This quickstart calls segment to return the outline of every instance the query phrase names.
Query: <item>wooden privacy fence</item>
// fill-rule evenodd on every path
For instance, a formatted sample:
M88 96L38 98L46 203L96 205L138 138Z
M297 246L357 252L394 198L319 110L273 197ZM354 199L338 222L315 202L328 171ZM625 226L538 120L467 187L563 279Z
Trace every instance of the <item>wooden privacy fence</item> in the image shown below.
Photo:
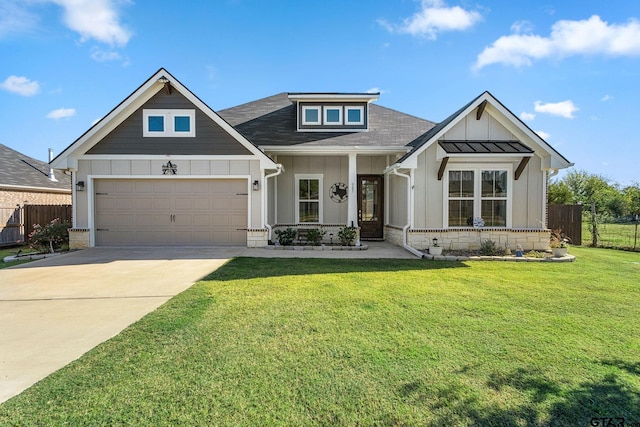
M57 218L59 218L61 222L72 224L72 205L24 205L24 235L26 240L28 235L33 229L34 224L38 224L42 226Z
M550 204L548 207L548 227L553 230L560 230L570 238L572 243L578 245L582 244L582 205L564 205Z
M23 241L23 225L21 220L22 218L22 209L18 206L13 207L0 207L0 245L14 245L19 241Z

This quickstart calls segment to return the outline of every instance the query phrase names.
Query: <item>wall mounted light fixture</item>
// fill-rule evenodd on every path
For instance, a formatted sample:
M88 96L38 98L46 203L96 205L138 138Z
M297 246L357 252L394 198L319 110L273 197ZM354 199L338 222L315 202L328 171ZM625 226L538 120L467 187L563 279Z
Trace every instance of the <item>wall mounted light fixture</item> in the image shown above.
M85 182L83 181L78 181L76 184L76 191L80 191L78 192L84 191L85 186Z
M259 180L254 180L252 184L252 187L253 191L259 191L260 187L260 185Z

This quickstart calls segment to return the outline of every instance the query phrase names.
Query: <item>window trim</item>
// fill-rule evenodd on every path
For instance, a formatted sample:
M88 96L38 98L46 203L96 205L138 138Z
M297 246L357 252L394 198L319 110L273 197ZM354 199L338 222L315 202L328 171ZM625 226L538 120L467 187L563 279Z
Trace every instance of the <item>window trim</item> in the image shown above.
M319 105L304 105L303 104L301 114L302 112L302 118L301 122L303 126L312 125L322 125L322 107ZM318 120L316 121L307 121L306 118L306 111L308 110L316 110L318 114Z
M195 109L143 109L143 137L195 137L196 135ZM149 131L149 117L153 116L164 117L164 131ZM175 130L175 117L189 117L189 125L190 130L187 132Z
M345 106L345 119L344 123L347 125L364 125L364 106ZM350 121L348 117L349 115L349 111L351 110L355 110L360 111L360 121Z
M301 180L310 180L314 179L318 180L319 185L318 186L318 222L306 222L303 224L323 224L323 199L324 195L323 186L323 174L295 174L294 178L295 180L294 190L295 192L294 196L295 202L294 206L295 212L295 224L301 224L300 219L300 203L301 201L299 197L300 183ZM310 201L314 202L317 200L301 200L304 201Z
M512 222L513 188L514 184L513 175L513 165L504 163L490 164L462 164L450 163L446 170L442 180L443 190L443 228L447 229L451 228L456 229L473 229L473 226L449 226L449 200L461 200L461 197L449 197L449 171L474 171L474 194L473 198L474 204L474 213L473 218L481 217L481 206L483 200L505 200L505 198L487 197L482 197L482 171L506 171L507 175L506 217L506 222L505 226L486 226L486 228L491 228L508 229L512 227Z
M343 126L343 107L338 105L324 105L323 108L323 125L328 126ZM331 122L328 121L328 112L331 110L337 110L339 115L338 120L339 121Z

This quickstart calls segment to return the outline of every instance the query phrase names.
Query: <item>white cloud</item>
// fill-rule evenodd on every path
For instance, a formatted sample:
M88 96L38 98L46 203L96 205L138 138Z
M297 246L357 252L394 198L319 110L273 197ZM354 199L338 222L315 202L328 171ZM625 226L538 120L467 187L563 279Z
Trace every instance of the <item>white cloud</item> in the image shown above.
M533 60L551 57L556 57L560 58L575 55L587 55L630 56L640 55L640 22L634 19L629 20L626 24L609 24L596 15L586 20L576 21L564 20L558 21L552 26L551 33L548 37L530 34L514 34L501 37L490 46L485 48L478 56L474 68L479 69L490 64L499 63L518 67L531 65Z
M535 114L526 112L522 112L519 117L523 120L528 121L534 120L536 116Z
M545 140L547 140L552 136L548 133L543 131L535 131L536 134L541 138Z
M391 32L406 33L415 36L424 36L430 39L436 39L438 33L446 31L457 31L466 30L482 19L482 17L479 12L465 10L459 6L447 7L443 0L422 0L420 10L410 17L405 19L401 25L397 25L391 24L384 20L378 20L379 24Z
M75 115L77 111L73 108L61 108L52 111L46 115L46 118L57 120L59 119L71 117Z
M371 93L369 94L377 93L384 94L389 92L387 90L383 90L378 87L373 87L366 90L366 93Z
M39 91L40 87L39 83L36 81L32 81L27 78L23 76L10 75L4 82L0 84L0 88L8 91L14 93L24 96L30 96L35 95Z
M96 61L99 62L115 61L122 60L122 56L118 52L114 51L105 51L97 48L93 48L91 54L91 58Z
M609 101L614 99L614 97L607 94L605 95L601 98L601 102L602 101L604 102Z
M534 26L531 22L524 20L522 21L516 21L516 22L512 24L511 28L512 32L517 34L524 33L529 33L533 31Z
M571 119L574 118L573 112L574 113L580 109L574 105L573 101L569 100L553 103L549 103L543 104L539 101L534 102L534 110L539 113L543 113L562 117Z
M48 0L60 6L64 9L64 21L67 26L81 35L81 41L85 41L91 39L114 46L125 46L133 34L120 23L118 7L124 1L114 0Z

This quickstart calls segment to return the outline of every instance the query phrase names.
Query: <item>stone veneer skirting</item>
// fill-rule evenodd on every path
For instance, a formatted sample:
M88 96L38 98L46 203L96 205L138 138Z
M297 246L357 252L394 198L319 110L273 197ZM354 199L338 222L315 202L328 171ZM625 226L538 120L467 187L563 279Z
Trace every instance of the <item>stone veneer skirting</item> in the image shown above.
M251 248L264 247L268 245L268 229L247 229L247 247Z
M69 248L73 250L74 249L87 249L90 245L90 230L83 228L71 228L68 230L69 234Z
M482 241L489 240L495 241L500 247L508 247L514 252L519 244L525 250L549 250L550 230L530 229L483 228L479 229L409 229L406 242L412 247L418 250L427 250L431 245L434 238L438 238L438 245L447 250L478 250ZM402 228L386 225L385 230L385 238L388 242L399 245L403 243Z

